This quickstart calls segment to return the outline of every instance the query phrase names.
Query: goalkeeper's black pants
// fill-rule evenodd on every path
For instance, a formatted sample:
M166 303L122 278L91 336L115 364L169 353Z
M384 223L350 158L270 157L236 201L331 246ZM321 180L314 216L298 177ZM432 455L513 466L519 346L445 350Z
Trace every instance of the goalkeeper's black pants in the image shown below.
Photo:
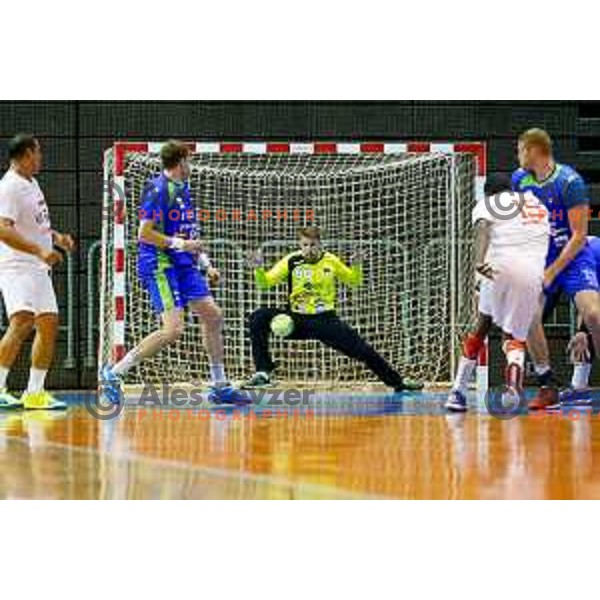
M393 388L401 388L403 383L401 375L359 335L357 331L343 321L333 312L328 312L315 315L305 315L286 311L282 309L262 307L253 312L249 321L250 333L254 363L257 371L272 372L276 366L272 359L269 348L270 327L271 319L280 314L287 314L291 316L294 322L294 330L286 339L298 340L309 339L315 339L353 359L360 361L368 368L386 385Z

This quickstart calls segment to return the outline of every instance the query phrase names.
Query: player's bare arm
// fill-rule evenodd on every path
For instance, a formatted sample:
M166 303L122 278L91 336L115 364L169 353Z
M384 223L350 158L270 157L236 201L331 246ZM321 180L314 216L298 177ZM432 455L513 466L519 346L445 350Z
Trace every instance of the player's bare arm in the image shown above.
M491 227L491 223L483 219L479 219L475 225L475 268L478 273L487 278L493 280L494 276L497 272L492 265L486 262L486 256L490 243Z
M72 252L75 248L76 244L74 238L69 234L61 233L57 231L52 231L53 240L53 244L57 246L63 250L68 253Z
M570 208L568 213L569 224L573 233L571 237L556 260L546 269L544 280L544 284L547 288L553 281L568 265L585 245L588 232L589 208L587 204Z
M14 227L14 222L6 218L0 218L0 241L11 247L15 250L27 253L38 257L43 261L50 266L54 266L62 261L62 256L57 252L53 250L46 250L24 238Z

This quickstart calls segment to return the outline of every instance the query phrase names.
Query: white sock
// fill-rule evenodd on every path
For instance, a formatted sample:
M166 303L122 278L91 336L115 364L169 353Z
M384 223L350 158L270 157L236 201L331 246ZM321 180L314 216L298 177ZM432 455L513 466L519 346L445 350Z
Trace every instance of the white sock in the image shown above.
M459 391L462 393L466 393L468 384L470 380L477 363L476 359L470 359L464 356L461 356L457 370L452 390Z
M30 374L27 389L28 394L29 393L41 392L44 388L45 379L48 371L47 370L37 369L32 367L30 370Z
M584 389L588 387L589 383L589 378L592 366L591 363L575 363L573 371L572 379L571 384L574 389Z
M135 349L133 349L126 354L121 361L117 362L112 368L112 370L115 374L120 376L124 374L133 367L140 362L139 357Z
M222 386L228 383L228 381L225 373L224 364L214 364L210 363L210 378L213 385Z
M0 366L0 390L2 390L6 388L7 378L9 374L10 370L10 369Z

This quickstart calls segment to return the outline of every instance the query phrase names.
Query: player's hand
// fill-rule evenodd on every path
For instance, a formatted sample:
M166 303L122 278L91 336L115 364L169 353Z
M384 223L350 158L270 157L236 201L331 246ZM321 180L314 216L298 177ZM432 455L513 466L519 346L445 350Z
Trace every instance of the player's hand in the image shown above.
M55 250L41 250L38 254L39 258L49 266L52 267L61 263L63 259L63 257L61 253Z
M483 263L477 264L475 268L478 273L484 277L488 279L493 280L495 276L498 272L491 264L486 262L487 263Z
M367 252L362 250L358 250L354 252L353 252L350 257L350 264L362 264L365 260L367 256Z
M264 257L261 250L259 249L249 253L247 256L247 262L250 268L259 268L264 266Z
M204 251L204 247L203 243L199 240L184 240L183 251L191 253L198 254Z
M544 288L546 289L550 288L555 279L557 275L557 274L552 267L545 268L543 283Z
M220 273L217 268L210 266L207 271L206 275L211 286L216 286L219 282L221 277Z
M74 250L75 246L75 242L73 238L70 234L63 234L56 232L54 234L54 244L66 252L70 253Z
M589 362L591 357L588 342L588 337L586 333L580 331L575 334L570 341L567 350L573 363Z

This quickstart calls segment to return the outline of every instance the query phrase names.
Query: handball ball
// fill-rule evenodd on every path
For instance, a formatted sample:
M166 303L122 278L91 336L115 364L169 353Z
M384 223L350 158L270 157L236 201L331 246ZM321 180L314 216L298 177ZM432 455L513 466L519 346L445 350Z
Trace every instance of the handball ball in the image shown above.
M289 315L285 314L279 314L272 319L270 325L272 332L276 335L281 337L285 337L292 333L294 327L294 323L292 319Z

